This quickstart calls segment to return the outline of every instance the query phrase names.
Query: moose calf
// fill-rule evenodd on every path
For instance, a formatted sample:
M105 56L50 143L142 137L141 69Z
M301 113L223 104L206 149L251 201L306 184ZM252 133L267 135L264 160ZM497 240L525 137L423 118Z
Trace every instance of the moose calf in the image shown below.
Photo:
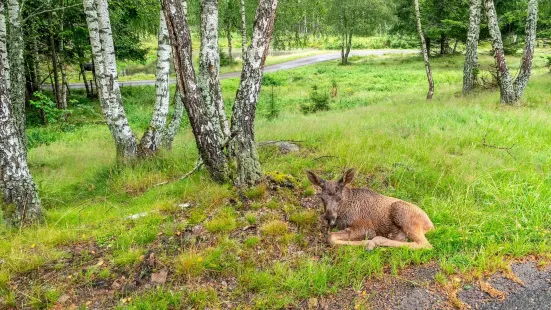
M366 246L370 251L378 246L400 247L405 246L413 249L432 248L425 236L426 232L434 229L434 225L424 211L417 206L399 199L385 196L364 187L360 188L353 188L347 185L353 181L355 173L353 168L344 173L343 177L337 181L327 181L307 170L307 175L312 184L321 188L321 195L325 209L325 218L331 227L336 227L341 231L329 233L328 240L331 245L347 245ZM413 241L408 243L408 237Z

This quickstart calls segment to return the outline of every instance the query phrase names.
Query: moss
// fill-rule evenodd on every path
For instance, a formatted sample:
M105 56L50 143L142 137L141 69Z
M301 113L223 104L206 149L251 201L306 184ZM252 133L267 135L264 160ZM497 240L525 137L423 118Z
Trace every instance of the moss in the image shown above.
M284 234L288 231L288 224L280 220L274 220L262 225L261 230L262 234L268 236L272 237L276 236L280 236Z
M273 172L268 172L266 173L266 177L272 182L281 187L295 188L298 184L296 178L291 175L286 174L276 171L271 171Z

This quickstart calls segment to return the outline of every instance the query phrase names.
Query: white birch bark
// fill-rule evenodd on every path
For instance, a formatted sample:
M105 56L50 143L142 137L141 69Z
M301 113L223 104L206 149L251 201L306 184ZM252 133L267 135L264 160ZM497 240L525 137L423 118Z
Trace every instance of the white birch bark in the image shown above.
M4 215L9 223L14 225L31 224L42 220L43 216L42 207L38 192L37 187L33 180L27 165L26 154L24 151L14 117L11 111L11 106L5 79L4 80L5 73L3 69L3 58L0 61L0 195L4 202Z
M10 72L7 47L7 37L6 18L6 14L5 10L4 1L0 1L0 56L4 65L5 79L7 89L9 92L11 87Z
M191 35L188 23L183 10L180 0L163 0L162 4L173 49L178 88L181 92L182 100L186 108L187 112L199 152L202 159L211 176L218 182L223 182L227 179L228 173L227 159L222 149L222 142L216 128L219 124L214 122L210 117L205 105L201 92L196 82L195 71L193 66L191 44Z
M140 156L147 156L156 154L161 145L166 126L169 109L169 77L171 54L171 49L168 31L164 15L160 10L160 18L158 38L157 64L156 69L156 99L154 109L150 123L141 140L140 147Z
M246 21L246 0L241 0L240 2L241 16L241 25L242 45L242 59L243 59L246 53L247 49L247 31L246 26L247 28Z
M208 112L213 124L216 124L215 129L223 142L229 135L229 127L225 111L219 76L220 66L220 61L218 41L218 0L201 0L201 36L200 59L200 70L198 78L198 84L201 90Z
M25 87L26 83L25 78L24 55L24 44L22 27L21 22L21 12L19 0L7 0L8 6L9 25L8 30L8 55L10 72L10 98L12 106L12 111L21 141L21 145L26 153L27 136L26 138L25 91Z
M525 45L519 75L514 81L506 63L501 33L499 28L498 19L493 0L485 0L485 7L489 30L491 38L500 89L501 103L510 105L518 103L528 82L531 72L536 36L538 13L538 0L528 0L528 14L525 33Z
M98 81L100 100L105 120L115 141L118 156L121 160L134 159L137 155L137 141L129 125L123 106L118 82L115 58L109 18L106 0L83 0L94 59L94 64Z
M525 30L525 44L519 74L514 83L517 102L521 97L527 85L531 74L536 40L538 17L538 0L528 0L528 12Z
M418 33L420 37L421 45L424 61L429 88L427 95L427 100L431 100L433 96L434 92L434 81L432 75L432 73L427 46L422 28L420 11L419 4L419 0L414 0L416 20L417 20L417 27Z
M182 99L181 93L177 89L174 99L174 110L170 121L168 124L162 139L162 147L168 150L172 150L172 148L175 137L179 130L181 125L181 120L183 116L185 109Z
M181 120L185 111L185 107L183 103L181 94L178 85L176 88L176 93L174 99L174 110L170 121L167 125L167 127L163 136L162 143L163 148L168 150L172 150L173 143L176 135L179 131L181 126ZM187 17L187 0L182 0L181 2L184 15ZM178 75L180 71L176 70L176 74Z
M480 30L481 14L481 0L470 0L470 8L469 27L467 37L463 81L463 95L469 94L475 88L475 79L474 72L478 67L478 47Z
M263 69L266 57L268 53L274 26L274 23L278 0L260 0L257 8L251 44L248 48L244 59L240 85L238 90L233 108L232 122L231 131L236 133L236 137L232 141L232 146L231 148L237 162L237 175L235 181L236 186L250 186L256 184L262 176L262 172L255 141L255 136L254 123L256 112L256 107L261 86L263 74Z

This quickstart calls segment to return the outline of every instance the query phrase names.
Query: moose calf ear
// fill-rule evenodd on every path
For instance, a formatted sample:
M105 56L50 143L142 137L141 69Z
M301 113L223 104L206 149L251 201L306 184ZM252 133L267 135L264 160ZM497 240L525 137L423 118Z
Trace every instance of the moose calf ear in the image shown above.
M340 181L341 184L344 185L348 184L352 182L355 176L355 172L356 172L354 168L350 168L352 169L347 170L344 174Z
M306 171L307 176L311 183L316 186L321 187L323 187L323 185L325 182L325 181L314 173L310 171Z

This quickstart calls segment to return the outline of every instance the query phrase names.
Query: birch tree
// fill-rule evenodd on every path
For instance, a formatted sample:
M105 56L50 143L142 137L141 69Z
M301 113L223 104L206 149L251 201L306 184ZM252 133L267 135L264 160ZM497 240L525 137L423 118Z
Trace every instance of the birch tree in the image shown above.
M174 110L170 121L167 126L162 139L162 147L168 150L172 150L172 147L174 139L181 126L181 120L183 116L185 108L182 99L179 88L177 86L176 93L174 99ZM181 2L183 10L183 14L187 17L187 0L182 0ZM176 74L178 75L180 71L176 70Z
M104 117L116 144L118 158L122 160L132 159L137 156L137 141L129 125L123 106L118 82L114 48L107 4L107 0L85 0L83 1L92 49L96 73L98 79L100 99Z
M11 87L10 78L9 61L8 57L7 42L8 35L6 25L6 14L5 10L4 1L0 0L0 56L4 65L4 73L6 88L9 93Z
M169 76L171 56L171 49L168 31L164 15L160 10L160 18L158 38L157 64L156 69L156 99L153 114L150 123L143 136L140 143L140 156L147 156L155 154L161 145L166 126L169 109Z
M236 137L232 141L232 148L237 164L237 173L235 183L238 186L247 186L252 185L258 182L262 176L262 172L255 141L255 135L254 124L256 112L256 107L261 86L264 65L269 49L270 42L274 28L274 23L278 0L260 0L257 8L251 43L246 52L244 59L240 85L237 92L233 108L231 127L231 131L236 133Z
M228 174L228 163L225 154L222 149L223 142L218 129L220 127L219 118L214 118L212 113L210 113L198 86L192 61L191 36L188 22L183 10L182 5L179 0L163 0L162 2L173 51L175 66L177 73L177 86L180 91L180 95L186 109L199 152L201 158L213 179L220 182L227 180Z
M12 107L12 111L16 126L19 134L18 135L21 140L21 147L26 150L27 139L25 132L26 127L25 112L25 84L24 47L24 43L22 25L21 8L18 0L7 0L8 8L8 51L10 82L10 99Z
M43 215L41 201L39 197L37 187L32 178L27 163L25 148L21 143L22 139L13 114L5 78L6 74L3 67L4 57L0 57L0 62L0 195L4 203L4 215L11 224L18 225L35 223L43 219ZM3 0L0 0L0 5L3 5Z
M431 100L433 96L434 92L434 84L430 62L426 44L425 37L422 27L421 20L421 16L419 6L419 0L414 0L415 12L417 27L418 34L420 38L421 43L421 47L423 55L426 72L429 88L427 95L427 100Z
M474 89L475 83L475 72L478 68L478 45L480 32L481 12L481 0L470 0L470 8L469 25L466 44L466 51L464 67L463 84L463 95L467 95Z
M501 103L510 105L518 103L528 83L531 72L535 45L538 16L538 0L528 0L528 11L525 29L525 44L519 72L517 77L514 81L507 65L503 48L503 43L499 26L498 19L493 0L484 0L486 14L488 21L488 26L497 70L498 80L500 87Z
M219 77L220 65L220 60L218 44L218 0L201 0L201 23L200 72L198 78L198 86L200 87L208 113L208 117L213 120L217 133L222 141L226 139L229 135L229 126L226 116Z
M246 13L246 0L240 0L240 4L241 22L241 29L242 43L241 41L242 47L242 59L246 53L247 47L247 34Z

